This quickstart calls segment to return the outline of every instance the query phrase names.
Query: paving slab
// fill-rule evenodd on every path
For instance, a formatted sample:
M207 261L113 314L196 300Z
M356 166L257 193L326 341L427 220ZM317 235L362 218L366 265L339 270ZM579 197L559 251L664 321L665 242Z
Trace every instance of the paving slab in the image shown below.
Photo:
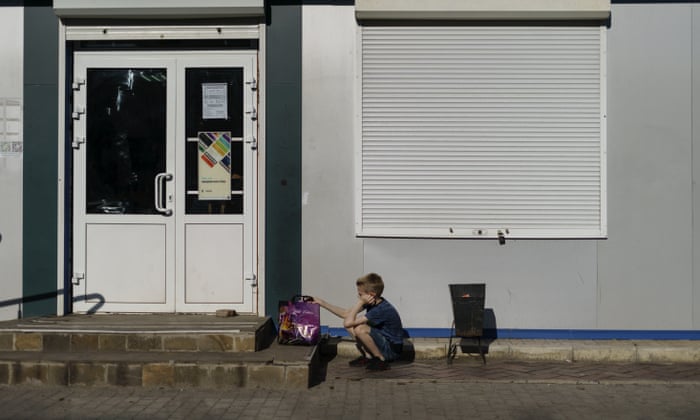
M536 384L530 383L373 381L335 380L307 390L242 388L233 392L229 389L142 387L46 387L24 386L0 387L0 419L198 419L203 418L282 419L418 419L462 419L466 418L497 419L697 419L700 411L700 385L630 384Z

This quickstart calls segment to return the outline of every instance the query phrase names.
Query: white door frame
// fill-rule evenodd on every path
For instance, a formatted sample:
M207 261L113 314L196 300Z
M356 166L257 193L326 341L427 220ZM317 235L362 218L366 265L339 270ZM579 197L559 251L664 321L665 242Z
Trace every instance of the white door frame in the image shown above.
M57 295L56 314L61 317L72 311L71 293L67 289L70 285L70 275L74 272L72 262L66 259L72 252L66 247L67 239L71 237L72 222L70 212L66 212L68 194L67 187L67 149L66 145L72 143L73 138L67 138L66 113L72 112L66 108L68 88L72 82L72 74L68 74L67 59L72 61L72 56L67 55L70 43L77 40L98 40L109 39L114 41L127 40L164 39L158 25L140 26L130 27L128 33L118 34L102 25L93 27L86 32L83 25L75 26L67 23L62 19L58 19L58 103L56 157L57 155L57 225L56 288L61 292ZM256 191L257 205L254 232L257 279L255 310L257 314L266 314L265 299L265 224L258 221L263 220L266 210L264 188L266 184L265 172L266 130L266 26L264 22L251 25L219 25L167 27L169 33L167 38L176 40L185 39L193 40L204 39L258 39L258 120L257 135L258 139L257 174L258 185ZM121 28L125 26L111 26L110 29Z
M256 79L257 51L167 51L131 52L123 51L118 52L75 52L76 69L81 68L82 56L99 62L99 67L125 67L124 58L128 57L128 65L134 67L167 67L169 82L173 77L177 82L167 84L168 98L177 98L167 112L167 143L173 147L169 147L166 172L175 174L174 182L165 182L166 196L175 198L167 200L176 209L173 217L161 216L157 222L163 226L167 236L176 239L166 241L167 281L165 302L149 304L143 307L145 311L211 312L224 306L226 301L207 303L186 301L185 274L185 260L186 226L204 226L239 222L243 225L243 273L247 279L242 285L245 298L236 309L242 312L258 313L260 309L258 298L258 218L261 213L258 208L258 185L254 180L258 173L256 148L244 143L245 164L244 215L185 215L184 152L185 124L183 116L185 111L185 67L244 67L244 83L252 83ZM258 137L257 121L244 117L243 141L254 142ZM256 100L256 92L244 86L244 111L252 115L259 107ZM83 186L76 183L74 190L76 208L85 208L85 192ZM85 267L84 252L75 252L73 259L74 273L80 273ZM86 237L85 224L77 219L74 225L74 241ZM100 311L133 311L132 305L106 304ZM84 174L84 153L76 155L74 166ZM91 221L97 223L113 221L110 216L90 215ZM74 138L84 137L84 124L75 124ZM158 216L148 215L133 221L139 223L147 223ZM75 303L75 309L82 311L89 310L90 304ZM80 92L75 99L80 99Z
M228 308L225 302L199 303L186 300L188 294L186 277L188 271L186 265L189 257L185 246L188 242L188 228L196 226L202 227L207 224L214 227L222 223L241 224L246 227L243 232L244 250L242 273L244 279L241 292L250 303L238 308L239 312L256 313L257 299L257 271L255 267L255 252L257 248L255 230L257 226L257 187L255 178L257 173L257 113L258 105L256 99L257 79L255 73L258 58L254 52L244 51L208 52L186 52L178 61L178 98L185 98L185 71L190 68L207 67L243 67L244 71L243 101L244 107L244 129L242 141L245 158L244 193L244 215L216 215L212 216L186 215L184 205L178 206L175 215L178 221L176 225L176 260L177 264L176 277L176 307L178 312L212 312L218 309ZM179 171L179 180L176 175L177 197L183 198L189 193L185 190L184 171ZM185 118L179 118L177 122L176 135L177 141L181 142L185 137ZM185 115L185 101L177 100L177 116ZM182 169L185 165L185 153L178 153L177 164ZM177 150L184 149L178 146Z

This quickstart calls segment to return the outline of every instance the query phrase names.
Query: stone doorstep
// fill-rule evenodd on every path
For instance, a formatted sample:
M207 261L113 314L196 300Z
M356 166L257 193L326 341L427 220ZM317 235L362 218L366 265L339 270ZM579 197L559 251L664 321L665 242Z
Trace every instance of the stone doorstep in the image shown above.
M269 350L253 353L206 353L202 352L180 353L126 352L109 353L41 352L0 352L0 385L29 384L68 385L106 385L160 387L257 387L271 389L305 389L312 385L313 376L318 374L318 358L314 347L287 349L274 345Z
M488 340L484 339L481 347L486 349L486 359L537 361L576 361L633 363L637 362L684 363L700 363L700 341L689 340L669 341L597 340L520 340L514 339ZM413 338L408 340L412 345L415 359L419 360L447 358L449 338ZM345 338L338 341L336 352L338 356L353 358L358 355L354 342ZM464 353L459 349L460 339L452 342L458 345L457 358L478 356L477 344L465 346L473 353Z
M72 314L61 317L43 317L4 321L0 321L0 351L115 351L232 352L254 352L267 348L276 336L276 330L271 318L248 315L240 315L233 317L220 317L204 314L108 314L96 315Z
M0 351L9 351L96 352L142 352L146 351L175 352L254 352L264 345L256 334L251 332L231 333L190 333L186 334L168 333L85 333L77 332L73 333L55 332L0 332Z

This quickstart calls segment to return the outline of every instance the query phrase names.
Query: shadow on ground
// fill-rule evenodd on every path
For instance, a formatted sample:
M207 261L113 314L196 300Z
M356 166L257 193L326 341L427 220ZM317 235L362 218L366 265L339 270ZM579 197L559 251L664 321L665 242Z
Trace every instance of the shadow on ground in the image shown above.
M309 380L309 388L318 385L327 379L329 363L338 357L338 344L348 339L341 337L324 337L319 343L312 359ZM412 344L407 341L404 345L404 349L399 359L392 362L392 366L403 366L412 364L415 359L415 350Z

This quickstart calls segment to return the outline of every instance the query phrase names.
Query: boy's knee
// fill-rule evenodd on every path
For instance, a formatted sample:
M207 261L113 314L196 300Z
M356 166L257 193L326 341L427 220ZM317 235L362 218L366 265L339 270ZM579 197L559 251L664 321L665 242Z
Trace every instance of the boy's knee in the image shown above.
M370 328L368 325L364 324L360 325L359 325L354 328L354 332L356 335L359 334L369 334L370 330Z

